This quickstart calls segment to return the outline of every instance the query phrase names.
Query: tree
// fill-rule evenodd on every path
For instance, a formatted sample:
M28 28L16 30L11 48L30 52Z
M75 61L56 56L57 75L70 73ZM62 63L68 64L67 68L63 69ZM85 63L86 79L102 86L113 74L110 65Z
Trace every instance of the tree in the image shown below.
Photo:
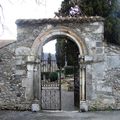
M47 60L49 65L51 65L51 55L52 54L48 53L48 57Z
M69 14L69 12L70 8L74 5L72 4L71 4L70 0L64 0L61 4L61 9L58 11L62 17L68 16Z
M50 73L51 71L51 54L49 52L47 60L48 64L48 67Z
M66 55L67 65L70 66L74 66L78 65L78 60L79 50L77 45L75 45L77 44L72 41L68 39L66 43L66 51L65 49Z
M105 18L105 40L108 42L118 44L120 45L120 4L119 0L64 0L61 4L61 8L58 12L64 17L69 15L69 11L71 7L75 6L77 4L84 14L84 15L89 16L101 16Z
M69 15L69 12L70 8L76 5L80 6L78 7L82 9L83 12L84 10L85 15L90 16L96 16L96 15L104 17L108 16L114 8L116 6L114 6L116 2L115 1L117 0L64 0L61 4L61 9L58 11L62 13L61 14L63 17L64 15L67 16Z
M56 50L56 59L57 65L59 69L63 68L65 65L65 39L61 37L59 37L58 39L57 37Z
M63 68L66 64L67 62L67 66L73 66L78 65L78 60L79 50L77 45L72 41L65 37L59 37L58 39L57 37L56 50L56 59L58 67L59 68Z

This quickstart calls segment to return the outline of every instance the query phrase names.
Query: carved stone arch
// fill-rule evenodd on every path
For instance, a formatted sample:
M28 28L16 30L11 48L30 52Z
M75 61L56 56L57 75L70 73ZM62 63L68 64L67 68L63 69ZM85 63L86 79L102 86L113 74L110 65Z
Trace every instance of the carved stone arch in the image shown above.
M38 50L41 51L43 45L51 40L52 40L57 36L62 36L60 35L65 36L66 36L71 39L71 40L75 42L79 49L80 55L84 56L89 54L88 51L87 47L84 40L80 38L80 36L76 33L78 32L70 28L62 26L61 26L54 28L50 29L47 31L43 33L39 34L39 35L35 40L32 46L32 51L31 51L33 55L37 55Z
M47 31L40 33L38 37L35 40L32 46L31 55L35 56L36 57L35 61L39 57L39 60L41 60L41 56L42 50L43 45L50 41L54 39L58 36L65 36L69 38L71 40L75 42L78 47L80 55L80 56L84 56L89 54L88 51L87 47L84 40L80 38L80 37L76 30L73 29L68 27L60 26L58 27L57 25L57 27L49 29ZM39 72L39 80L35 80L37 79L36 75L38 75L37 71L40 71L41 67L39 70L34 71L33 76L34 76L33 81L34 85L33 86L33 90L34 98L38 98L39 101L41 97L40 93L41 95L41 72ZM79 79L76 80L79 80L79 86L80 84L80 80L82 84L83 82L85 86L85 70L84 68L80 68L79 73L78 71L79 77ZM80 88L82 90L81 97L80 95L79 102L79 106L80 104L80 99L82 100L86 97L84 97L86 93L85 92L85 88L84 86L80 86L79 90L80 92ZM81 57L82 59L83 61L83 57ZM84 76L82 77L79 76ZM39 56L38 55L39 52ZM39 81L39 85L38 83ZM35 85L37 86L34 86Z

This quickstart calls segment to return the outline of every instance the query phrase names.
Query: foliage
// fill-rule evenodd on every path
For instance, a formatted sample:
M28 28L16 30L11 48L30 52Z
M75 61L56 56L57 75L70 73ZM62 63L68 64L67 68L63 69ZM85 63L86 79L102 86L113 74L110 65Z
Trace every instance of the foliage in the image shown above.
M79 6L82 11L83 15L90 16L101 16L105 18L105 38L106 42L108 42L118 44L120 45L120 1L118 0L64 0L61 5L61 9L59 11L60 15L64 17L69 15L69 11L71 6L73 7L76 3Z
M72 0L64 0L61 5L61 9L59 11L60 15L64 17L69 15L69 11L70 9L73 5L73 3L72 5L70 1Z
M110 16L106 18L105 25L105 38L107 41L108 42L113 43L119 45L120 45L120 19L118 18L112 19L114 18Z
M64 38L60 37L58 39L57 37L56 50L56 57L57 65L59 69L63 68L65 65L65 43Z
M71 65L71 67L65 67L65 75L69 75L74 74L74 69Z
M42 72L41 75L41 80L45 79L43 77L44 75L46 80L47 79L48 81L50 72Z
M85 12L86 15L91 16L97 16L95 15L105 17L109 15L111 12L114 6L114 1L116 0L112 1L114 0L81 0L81 6L80 4L81 9Z
M49 76L50 78L51 83L53 81L59 80L58 79L58 73L56 72L52 72L52 74L51 72Z
M77 45L75 45L77 44L70 40L67 40L66 45L66 51L65 49L66 55L67 65L69 66L78 65L78 60L79 50Z
M51 65L51 54L49 52L47 60L49 62L47 63Z
M56 57L58 68L62 67L60 68L62 68L66 65L72 66L73 65L77 65L78 64L78 60L79 50L77 45L72 41L67 38L63 37L59 37L57 40L56 47Z
M58 11L60 12L62 16L68 16L69 14L70 7L72 7L76 5L77 4L82 10L85 14L85 15L90 16L97 16L95 15L105 17L109 15L115 8L115 3L116 3L115 1L117 0L76 0L78 1L74 0L64 0L61 4L61 9Z

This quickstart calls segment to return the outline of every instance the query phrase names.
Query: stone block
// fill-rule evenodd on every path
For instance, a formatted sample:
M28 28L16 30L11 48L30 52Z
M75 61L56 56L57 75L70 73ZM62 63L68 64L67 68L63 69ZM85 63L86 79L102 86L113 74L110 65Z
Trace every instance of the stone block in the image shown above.
M99 25L99 22L92 22L94 23L90 23L90 25Z
M91 56L85 56L85 62L92 62L93 61L93 57Z
M27 87L28 86L27 83L29 82L28 79L29 78L23 78L22 81L22 87Z
M86 78L89 84L92 80L92 73L88 73L87 71Z
M28 101L32 99L33 99L33 89L32 85L33 87L33 83L30 87L30 85L28 85L25 92L25 97L27 101L28 99Z
M104 26L103 25L99 25L97 29L94 31L92 32L95 33L103 33L104 31Z
M100 54L98 55L94 55L93 57L93 61L96 62L104 62L105 57L104 54Z
M25 63L25 61L21 59L16 59L16 65L24 65Z
M103 47L103 42L96 42L96 47Z
M24 70L16 70L16 75L25 75L26 73L26 71Z
M104 62L99 62L101 63L95 63L91 66L93 66L92 71L92 73L93 79L97 80L98 79L103 79L104 77L104 73L105 75L104 70L105 72L105 67Z
M92 94L90 93L93 93L92 84L92 79L88 79L86 76L86 98L87 100L91 100L92 98Z
M0 83L0 88L2 85L3 87L5 83L1 82L3 83Z
M92 30L88 27L86 27L85 30L86 31L88 32Z
M114 55L116 56L107 56L107 62L106 60L107 64L107 68L109 69L114 68L120 66L120 64L119 55Z
M97 91L102 92L108 92L112 93L112 87L108 86L106 86L103 84L97 84Z
M31 50L30 48L26 47L18 47L20 48L16 48L15 53L17 55L29 55Z
M35 60L35 56L28 56L27 58L27 62L34 62Z
M32 111L33 112L38 112L40 109L39 104L35 103L33 104L32 105L32 109L31 107Z
M86 67L87 72L86 70L86 72L91 73L92 67L92 65L91 64L87 64Z
M91 40L87 37L85 37L85 41L88 42Z
M92 81L92 88L91 92L92 90L91 95L91 99L93 100L97 99L96 88L96 83L93 83Z
M103 103L106 104L110 105L111 104L115 104L115 99L113 98L107 98L109 99L105 98L107 99L103 99Z
M103 54L103 48L101 47L98 48L97 46L96 50L96 54Z
M83 112L87 112L88 110L88 105L86 101L80 101L80 111Z
M27 70L29 71L33 71L34 67L34 65L32 64L27 64Z

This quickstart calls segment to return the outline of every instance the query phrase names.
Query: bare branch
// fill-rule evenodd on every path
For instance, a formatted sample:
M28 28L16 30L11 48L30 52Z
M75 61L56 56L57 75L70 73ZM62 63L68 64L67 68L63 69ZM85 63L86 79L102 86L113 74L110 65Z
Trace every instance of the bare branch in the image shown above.
M3 8L1 4L0 5L0 9L1 13L0 18L0 23L1 29L0 34L1 36L4 32L4 17Z
M46 0L35 0L35 1L38 5L42 4L42 5L46 6Z
M2 15L1 15L3 18L4 20L4 17L3 8L1 4L0 5L1 11Z

